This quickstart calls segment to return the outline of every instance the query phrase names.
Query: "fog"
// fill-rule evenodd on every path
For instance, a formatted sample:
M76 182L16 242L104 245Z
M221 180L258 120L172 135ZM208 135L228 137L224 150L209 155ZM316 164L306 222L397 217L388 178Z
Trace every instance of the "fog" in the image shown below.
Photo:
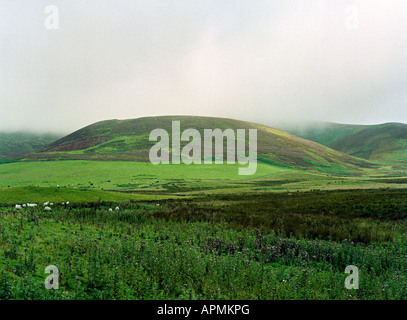
M179 0L175 1L153 0L68 0L54 1L0 0L0 131L27 131L67 133L97 121L109 119L122 119L163 115L194 115L227 117L273 125L290 122L326 121L359 124L391 122L407 122L407 2L402 0L369 0L341 1L311 0L275 1ZM49 29L51 15L55 19L55 11L44 11L49 4L58 9L57 29Z

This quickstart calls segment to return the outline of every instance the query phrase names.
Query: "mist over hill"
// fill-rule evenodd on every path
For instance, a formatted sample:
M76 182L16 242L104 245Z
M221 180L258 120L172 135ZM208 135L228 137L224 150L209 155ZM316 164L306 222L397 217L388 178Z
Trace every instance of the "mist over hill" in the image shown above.
M54 141L60 138L61 135L51 133L45 134L22 132L6 133L8 132L0 132L0 158L12 158L21 156L42 150L45 147Z
M353 156L369 160L390 161L407 161L407 124L399 123L389 123L374 125L355 125L331 123L316 123L318 122L305 125L280 126L292 134L311 140Z

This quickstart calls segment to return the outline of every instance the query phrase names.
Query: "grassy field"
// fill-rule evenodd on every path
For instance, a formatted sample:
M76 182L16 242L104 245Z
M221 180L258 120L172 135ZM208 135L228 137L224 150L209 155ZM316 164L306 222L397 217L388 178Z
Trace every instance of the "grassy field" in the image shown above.
M252 176L238 176L239 164L230 165L154 165L150 163L123 161L102 161L66 160L62 161L19 162L0 164L0 203L12 204L16 203L52 201L56 203L65 201L90 202L99 200L112 201L163 199L185 196L193 196L209 194L256 193L269 192L288 192L318 190L353 189L404 188L407 182L402 176L389 178L387 169L380 173L374 170L365 169L364 175L352 176L348 170L346 176L337 174L344 171L336 172L335 166L327 166L324 171L319 169L306 171L268 164L259 162L256 174Z
M0 299L351 299L407 299L407 292L406 199L407 191L380 191L350 192L313 192L293 194L214 196L189 199L154 202L127 202L115 203L101 202L54 207L52 212L44 212L41 207L16 211L9 207L0 207ZM44 286L46 265L57 265L60 273L60 289L48 291ZM349 290L344 287L346 265L357 265L360 273L359 290ZM120 206L120 211L109 212L108 207Z
M0 188L0 203L6 204L23 203L43 203L49 201L56 203L68 202L67 201L80 203L87 202L93 202L101 200L108 201L155 200L177 198L179 197L173 195L145 194L124 193L107 191L93 190L80 190L65 188L51 188L30 186L28 187Z
M250 176L238 176L239 164L223 165L160 165L154 165L150 163L118 161L79 161L59 161L23 162L11 163L0 165L0 187L11 187L33 185L47 187L69 187L94 189L99 188L110 190L133 188L148 187L159 182L206 181L237 181L270 176L286 172L298 172L295 170L258 163L256 175Z

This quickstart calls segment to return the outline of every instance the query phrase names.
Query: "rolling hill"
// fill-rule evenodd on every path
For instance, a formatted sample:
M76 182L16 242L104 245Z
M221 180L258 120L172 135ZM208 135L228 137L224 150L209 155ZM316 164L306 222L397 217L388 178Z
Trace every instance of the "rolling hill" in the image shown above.
M305 127L289 128L284 128L288 131L305 139L311 140L353 156L369 160L388 161L394 162L407 161L407 125L400 123L388 123L376 125L351 125L331 123L316 123Z
M329 171L334 168L339 174L341 170L357 170L373 166L369 162L338 152L320 144L300 138L286 132L269 127L253 123L230 119L205 117L185 116L162 116L160 117L149 117L126 120L108 120L95 123L72 133L52 143L40 152L29 155L26 159L43 159L50 160L54 159L75 160L125 160L147 162L150 148L157 142L149 142L149 135L152 130L158 128L164 129L171 133L172 120L178 120L181 124L181 131L190 128L195 128L203 135L203 130L218 128L222 130L229 128L234 130L241 129L258 129L258 160L263 163L290 168L317 168L321 171Z
M41 134L22 132L18 132L10 133L0 132L0 159L10 158L22 156L31 153L39 151L54 141L60 138L60 135L52 134Z

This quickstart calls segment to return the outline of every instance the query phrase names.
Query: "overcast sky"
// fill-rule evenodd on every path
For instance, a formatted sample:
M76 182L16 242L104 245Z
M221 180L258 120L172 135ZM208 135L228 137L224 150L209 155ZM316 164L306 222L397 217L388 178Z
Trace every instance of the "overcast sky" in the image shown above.
M407 1L403 0L308 0L142 0L0 0L0 131L25 130L69 132L100 120L176 114L219 116L270 124L280 121L297 121L316 120L351 123L407 122ZM57 6L59 14L59 29L46 29L56 24L44 10L49 5Z

